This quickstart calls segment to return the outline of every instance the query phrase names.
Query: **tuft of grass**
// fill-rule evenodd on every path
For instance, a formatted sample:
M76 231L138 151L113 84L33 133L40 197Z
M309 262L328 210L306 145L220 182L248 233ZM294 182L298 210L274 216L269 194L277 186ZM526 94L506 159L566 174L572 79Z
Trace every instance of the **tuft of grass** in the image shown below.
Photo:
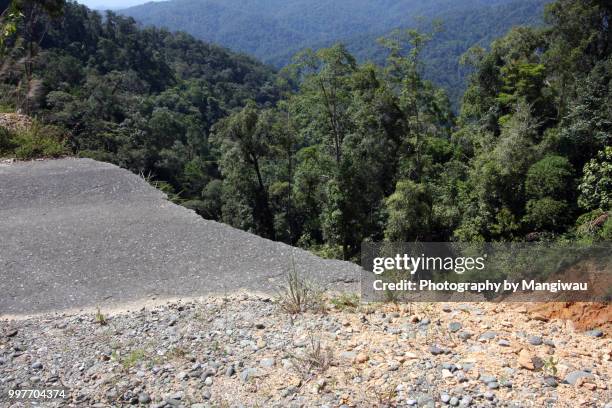
M395 406L394 402L396 401L397 396L396 385L392 383L385 383L381 386L375 386L371 388L378 402L377 406L384 407L390 407Z
M136 349L129 353L121 362L124 368L128 369L134 366L139 362L143 360L146 356L146 354L144 350L140 349Z
M35 121L30 128L11 131L4 128L0 128L0 157L13 157L22 160L28 160L40 158L55 158L67 155L69 151L66 145L66 137L60 128L53 126L44 126Z
M101 311L99 307L98 307L96 312L95 315L95 322L102 326L106 326L108 323L108 321L106 317Z
M178 359L178 360L186 358L187 354L187 351L182 348L177 346L177 347L172 348L166 355L167 359L170 360L174 359Z
M337 309L341 311L347 311L345 310L353 311L357 310L360 304L360 298L358 294L354 293L343 293L338 296L331 299L331 304Z
M300 276L296 269L293 257L291 267L287 274L285 287L278 293L278 302L282 310L291 315L299 314L310 310L316 313L324 313L326 309L324 297L322 291L318 289L315 285Z
M311 333L310 336L310 341L306 349L302 355L293 355L290 360L292 365L303 377L307 377L313 372L324 372L330 367L333 357L332 351L327 347L323 346L320 339Z

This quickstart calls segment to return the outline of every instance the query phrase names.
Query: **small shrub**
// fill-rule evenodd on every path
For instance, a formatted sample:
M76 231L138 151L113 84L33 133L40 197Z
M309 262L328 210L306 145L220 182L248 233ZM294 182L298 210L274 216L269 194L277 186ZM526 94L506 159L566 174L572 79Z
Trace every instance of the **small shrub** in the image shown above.
M354 311L359 307L360 303L360 298L358 294L354 293L343 293L336 297L331 300L331 304L338 310L343 311L348 309Z
M295 264L292 258L292 266L287 274L285 287L280 292L278 302L281 308L286 312L293 315L302 313L308 310L315 312L325 312L325 303L322 291L305 279L300 276L295 267Z
M10 156L22 160L29 160L39 158L56 158L68 154L68 150L65 143L65 138L63 132L59 128L52 126L44 126L36 122L29 128L22 130L9 131L5 129L0 129L0 154L4 156Z
M558 361L559 360L555 360L552 356L550 358L546 359L543 361L544 367L544 371L549 375L554 377L557 375L558 367L557 369Z
M324 244L322 245L308 245L310 246L299 245L299 246L308 248L309 251L322 258L327 259L343 259L342 245Z
M10 131L4 127L0 127L0 156L10 154L17 146Z
M302 355L293 355L291 359L291 363L296 370L304 377L309 376L313 371L322 372L326 371L331 364L333 356L332 350L324 346L323 346L320 339L316 337L311 332L310 337L310 341L306 349Z
M187 355L187 351L180 347L173 347L166 355L166 356L169 360L176 359L184 359Z

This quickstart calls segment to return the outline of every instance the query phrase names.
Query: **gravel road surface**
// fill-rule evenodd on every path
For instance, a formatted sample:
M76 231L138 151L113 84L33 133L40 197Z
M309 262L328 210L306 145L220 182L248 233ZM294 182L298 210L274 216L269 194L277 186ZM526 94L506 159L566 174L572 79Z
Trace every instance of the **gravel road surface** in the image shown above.
M281 285L293 257L297 270L327 288L355 289L360 269L351 263L321 259L307 252L214 222L202 219L194 212L167 201L165 195L152 187L141 178L116 166L87 159L63 159L50 161L20 162L0 165L0 315L22 315L119 304L154 298L196 297L214 293L227 293L242 289L272 293Z

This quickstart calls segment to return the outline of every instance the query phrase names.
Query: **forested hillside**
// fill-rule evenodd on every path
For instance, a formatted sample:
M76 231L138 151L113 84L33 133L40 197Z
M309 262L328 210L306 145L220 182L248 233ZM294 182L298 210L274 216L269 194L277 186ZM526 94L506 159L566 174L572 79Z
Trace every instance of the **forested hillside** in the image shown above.
M342 0L338 1L306 0L281 1L277 0L173 0L168 2L150 3L120 11L120 13L131 16L144 24L185 31L198 38L253 55L278 67L286 66L296 53L307 47L317 49L327 47L342 41L360 62L372 59L381 64L386 59L385 50L377 45L377 39L397 28L430 27L433 19L441 19L444 28L426 48L423 55L427 69L425 77L444 87L456 107L464 90L468 71L459 64L459 57L473 45L485 46L515 25L540 25L544 5L549 0L464 0L458 1L440 0L418 1L413 0L391 1L387 0L367 1Z
M388 55L383 64L361 63L342 45L301 53L288 68L276 75L253 61L192 39L187 35L137 27L132 20L109 14L105 19L83 7L68 3L62 11L46 10L29 1L14 22L15 34L9 28L1 72L3 109L27 111L66 133L72 153L111 161L148 176L174 191L173 198L198 211L202 216L335 257L355 260L363 241L432 241L612 240L611 198L612 194L612 41L609 24L612 6L605 0L558 0L547 7L545 28L516 27L492 43L489 50L473 47L463 58L474 69L458 115L454 115L445 92L424 78L424 54L432 32L412 30L395 32L382 41ZM4 13L2 23L10 28L9 13Z
M273 83L273 72L254 60L199 41L186 34L174 34L154 28L140 29L132 19L108 13L103 16L80 5L57 1L45 3L58 6L49 13L37 2L25 2L18 23L17 36L10 37L3 52L0 73L0 105L4 111L17 109L37 116L44 122L65 130L70 148L80 155L116 163L126 168L170 183L186 195L198 195L216 171L207 136L212 125L233 109L253 100L263 105L276 99Z

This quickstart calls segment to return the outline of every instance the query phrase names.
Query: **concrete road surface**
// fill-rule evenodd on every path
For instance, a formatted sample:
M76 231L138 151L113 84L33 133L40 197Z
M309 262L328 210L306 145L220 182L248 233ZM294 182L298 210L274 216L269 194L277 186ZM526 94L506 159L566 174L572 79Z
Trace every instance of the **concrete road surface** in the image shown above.
M204 220L192 211L169 202L164 195L136 175L112 165L87 159L64 159L60 160L0 164L0 315L20 315L99 306L104 307L151 298L195 297L213 293L224 293L242 289L273 293L281 285L293 257L298 271L323 286L355 290L360 270L355 264L321 259L305 251L259 237L216 222Z

